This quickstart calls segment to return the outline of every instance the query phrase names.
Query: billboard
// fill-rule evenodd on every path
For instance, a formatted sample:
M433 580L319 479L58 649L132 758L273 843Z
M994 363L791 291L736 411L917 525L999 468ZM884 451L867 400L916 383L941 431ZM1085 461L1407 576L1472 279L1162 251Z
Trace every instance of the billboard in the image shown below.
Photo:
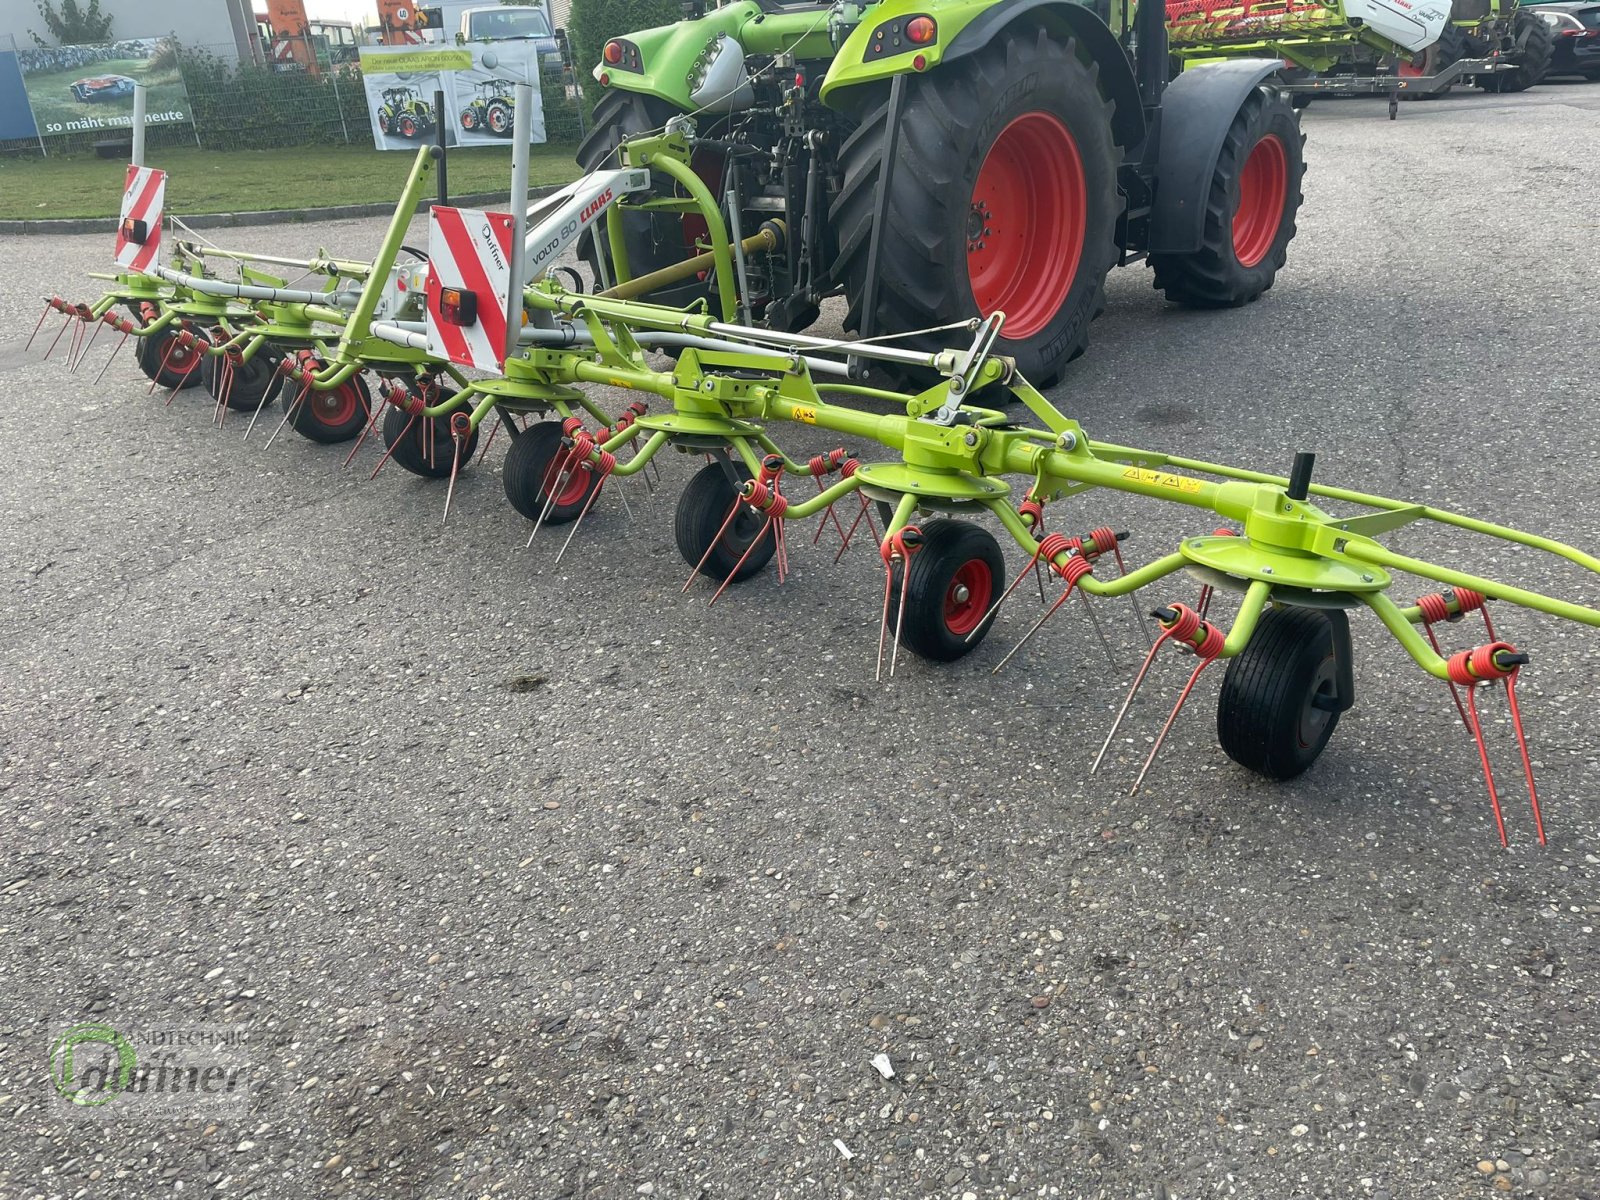
M176 41L170 38L126 39L112 43L17 50L17 57L23 73L23 81L39 134L45 137L90 131L131 128L135 82L147 87L146 124L192 124L192 113L178 64Z
M525 79L534 85L529 141L539 144L547 139L537 76L538 64L533 42L517 42L498 45L361 47L360 58L376 148L383 150L413 150L420 142L433 141L442 122L447 146L506 145L513 134L516 80ZM444 112L434 111L435 91L444 93Z
M9 140L34 139L38 137L36 125L31 114L20 65L15 50L7 49L0 52L0 141Z

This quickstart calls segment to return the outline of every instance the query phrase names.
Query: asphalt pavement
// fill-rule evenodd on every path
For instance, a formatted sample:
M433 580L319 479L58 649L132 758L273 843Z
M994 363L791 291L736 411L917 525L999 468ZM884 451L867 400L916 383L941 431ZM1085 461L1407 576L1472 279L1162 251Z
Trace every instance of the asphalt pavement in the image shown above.
M1598 632L1500 607L1497 629L1533 655L1521 687L1550 845L1537 846L1500 697L1485 700L1512 846L1500 849L1474 750L1442 686L1422 676L1369 616L1356 621L1358 699L1315 769L1288 785L1248 775L1217 748L1208 678L1136 797L1127 790L1186 668L1161 663L1098 776L1088 770L1144 646L1122 602L1101 606L1113 663L1074 603L1002 671L990 671L1038 610L1017 602L976 654L948 667L903 660L892 683L873 682L882 568L863 546L839 563L795 530L789 582L763 575L709 607L672 543L673 499L698 462L667 454L659 492L607 493L558 566L556 530L536 539L501 495L503 437L463 477L447 524L441 487L307 441L212 427L204 395L151 396L126 351L96 385L107 335L78 374L21 347L44 294L88 295L110 262L111 234L9 238L0 300L5 600L0 620L0 1196L725 1197L1353 1197L1600 1196ZM1550 83L1520 97L1455 94L1384 117L1383 101L1319 101L1306 112L1307 196L1287 269L1259 304L1204 314L1167 307L1140 266L1114 273L1090 352L1051 395L1096 437L1277 471L1313 449L1319 480L1450 506L1600 550L1595 273L1600 254L1600 85ZM158 1116L138 1096L80 1109L51 1087L52 1041L78 1023L237 1034L247 1093L187 1096ZM1406 529L1390 545L1599 605L1600 580L1464 532ZM1211 527L1193 511L1095 493L1072 502L1073 525L1127 528L1140 563ZM371 254L381 220L231 230L217 240L263 252ZM807 455L839 439L783 428L783 444ZM1192 583L1173 580L1142 600L1191 599ZM1485 639L1471 621L1447 630L1463 647Z

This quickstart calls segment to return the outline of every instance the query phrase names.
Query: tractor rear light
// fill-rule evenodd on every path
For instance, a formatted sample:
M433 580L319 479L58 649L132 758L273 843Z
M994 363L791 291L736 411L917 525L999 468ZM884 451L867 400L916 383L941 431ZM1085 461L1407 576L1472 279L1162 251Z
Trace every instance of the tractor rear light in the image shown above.
M139 245L145 244L148 238L149 230L147 222L141 219L129 217L123 220L121 224L121 232L125 241Z
M937 27L935 21L930 17L924 15L911 18L905 26L906 36L909 41L916 45L925 45L934 41L937 35Z
M475 324L477 320L476 312L477 300L475 293L462 288L443 288L440 293L440 314L443 321L449 324L459 326L470 326Z
M613 40L607 42L603 50L603 58L608 64L615 65L621 62L623 55L623 49L620 42Z

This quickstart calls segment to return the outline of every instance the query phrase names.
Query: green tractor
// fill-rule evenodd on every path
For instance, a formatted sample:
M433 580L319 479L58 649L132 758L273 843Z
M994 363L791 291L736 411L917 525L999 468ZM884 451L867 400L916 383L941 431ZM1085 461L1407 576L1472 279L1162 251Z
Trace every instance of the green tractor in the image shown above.
M810 326L828 296L844 296L846 328L863 338L893 337L916 348L943 346L978 319L1005 313L994 348L1035 385L1052 385L1085 346L1110 267L1146 260L1167 299L1201 309L1253 302L1272 285L1295 231L1303 166L1299 116L1275 86L1281 59L1234 61L1185 72L1170 84L1164 7L1097 7L1058 0L837 0L829 4L736 0L708 11L693 0L684 21L608 40L594 74L603 91L578 161L591 171L616 164L625 139L668 126L688 139L694 177L723 210L736 254L742 230L776 233L776 249L740 257L742 315L788 333ZM682 209L683 184L657 171L654 199L625 205L620 228L608 238L585 237L585 251L600 281L665 273L705 248L706 221ZM646 289L653 300L682 306L710 297L718 271Z
M514 81L497 78L478 82L475 86L473 98L458 114L462 130L470 132L484 130L499 136L510 136L513 130L514 116Z
M1286 61L1285 81L1302 103L1316 92L1353 93L1376 91L1419 97L1440 96L1458 82L1472 82L1488 92L1519 92L1537 83L1548 70L1554 49L1551 28L1533 12L1509 0L1436 0L1400 6L1379 0L1167 0L1169 39L1175 61L1184 68L1268 54Z
M415 139L425 136L434 129L436 118L431 105L422 99L416 89L408 86L396 86L382 90L383 101L377 112L378 127L383 134Z

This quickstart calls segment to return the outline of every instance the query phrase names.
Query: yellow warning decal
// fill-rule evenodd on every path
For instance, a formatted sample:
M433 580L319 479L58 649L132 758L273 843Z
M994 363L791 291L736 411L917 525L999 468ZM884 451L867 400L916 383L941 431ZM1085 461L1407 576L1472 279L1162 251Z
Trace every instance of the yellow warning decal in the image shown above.
M1121 473L1123 478L1144 484L1169 488L1188 494L1199 493L1202 488L1202 481L1195 479L1148 469L1130 466L1125 468Z
M793 412L793 419L802 422L810 424L815 424L817 415L815 408L796 406Z

